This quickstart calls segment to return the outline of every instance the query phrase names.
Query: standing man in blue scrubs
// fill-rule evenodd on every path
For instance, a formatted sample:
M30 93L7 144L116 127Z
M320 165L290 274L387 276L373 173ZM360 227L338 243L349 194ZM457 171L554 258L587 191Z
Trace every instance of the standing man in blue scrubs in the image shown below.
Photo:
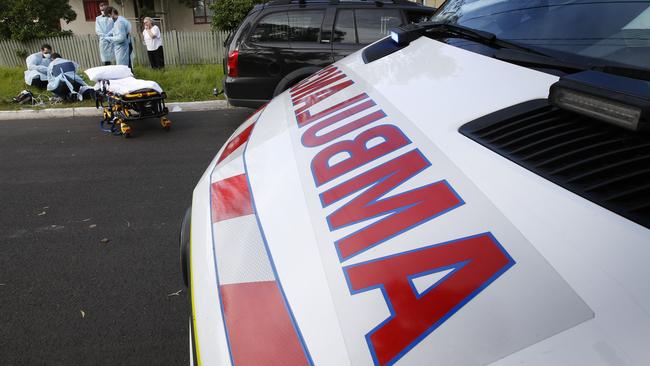
M40 51L31 55L26 58L27 69L24 73L24 77L26 85L34 86L41 89L45 89L47 85L48 81L47 73L49 64L50 64L51 60L52 47L48 44L42 44Z
M111 35L101 38L107 40L112 43L116 62L117 65L125 65L132 69L131 56L133 49L131 35L132 26L128 20L119 15L117 8L111 8L111 14L114 24L112 32L112 37Z
M114 22L110 13L105 10L109 9L107 2L101 2L99 6L100 8L101 14L96 17L95 32L100 37L99 44L100 57L101 61L104 65L110 65L114 58L113 46L110 41L101 37L106 37L113 32L112 31Z

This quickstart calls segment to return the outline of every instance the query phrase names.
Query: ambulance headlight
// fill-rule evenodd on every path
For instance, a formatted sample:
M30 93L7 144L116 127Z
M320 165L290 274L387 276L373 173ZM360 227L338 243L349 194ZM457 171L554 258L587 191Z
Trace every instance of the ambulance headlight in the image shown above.
M621 76L594 71L585 71L562 77L559 81L552 85L549 94L549 102L559 108L568 110L624 128L635 131L648 129L648 116L650 116L650 82L643 80L629 78Z

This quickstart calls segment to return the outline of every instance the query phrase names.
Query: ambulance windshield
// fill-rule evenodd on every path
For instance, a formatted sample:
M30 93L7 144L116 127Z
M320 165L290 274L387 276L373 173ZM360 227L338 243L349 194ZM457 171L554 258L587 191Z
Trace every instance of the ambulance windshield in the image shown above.
M493 33L500 39L508 41L566 59L571 56L582 61L589 60L593 63L623 65L639 69L648 69L650 56L650 1L582 0L520 0L516 1L496 0L448 0L431 20L435 22L456 24Z

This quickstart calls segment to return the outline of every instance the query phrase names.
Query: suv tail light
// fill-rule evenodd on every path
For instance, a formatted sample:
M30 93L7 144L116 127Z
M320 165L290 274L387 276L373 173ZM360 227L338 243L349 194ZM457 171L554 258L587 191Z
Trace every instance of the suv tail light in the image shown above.
M234 50L229 53L228 58L228 76L231 77L237 77L238 75L238 57L239 53L238 50Z

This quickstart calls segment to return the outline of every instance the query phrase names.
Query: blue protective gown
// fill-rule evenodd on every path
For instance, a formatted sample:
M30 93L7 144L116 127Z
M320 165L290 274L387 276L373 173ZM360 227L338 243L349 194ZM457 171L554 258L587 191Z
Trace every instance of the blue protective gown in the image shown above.
M112 35L102 38L111 42L113 46L116 63L118 65L123 65L130 66L130 60L131 56L130 51L131 36L130 35L132 28L131 23L121 16L115 21L112 31Z
M71 92L79 90L81 86L87 86L83 79L76 72L79 66L75 62L62 58L58 58L49 63L47 74L48 80L47 89L48 91L57 92L56 94L62 94L60 90L65 90L65 95L69 95ZM64 86L67 88L59 88Z
M112 43L108 40L102 37L106 37L112 33L114 22L112 18L103 16L96 16L95 29L96 34L100 37L99 46L100 58L102 63L107 62L113 61L115 57Z
M35 78L40 78L43 82L48 80L47 76L48 66L52 60L48 58L44 58L41 52L38 52L31 55L26 58L27 69L24 73L25 84L31 85Z

